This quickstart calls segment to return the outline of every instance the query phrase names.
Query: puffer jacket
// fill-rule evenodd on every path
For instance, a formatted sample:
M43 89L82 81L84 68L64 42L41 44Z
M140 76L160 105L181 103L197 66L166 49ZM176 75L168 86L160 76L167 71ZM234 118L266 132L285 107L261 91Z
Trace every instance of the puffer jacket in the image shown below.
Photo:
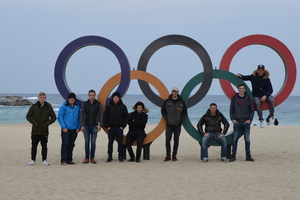
M258 76L257 70L254 70L252 74L250 75L245 75L247 76L242 75L241 79L248 81L246 80L250 80L251 81L252 89L252 93L253 97L263 97L265 94L267 97L270 96L273 92L273 90L271 82L269 77L270 75L269 71L265 70L265 72L263 76Z
M230 116L231 120L235 120L239 122L239 123L243 123L248 120L252 121L253 119L254 114L254 110L252 102L249 96L245 93L245 96L241 99L245 101L241 104L240 103L241 96L240 98L239 94L239 93L238 93L232 98L230 106Z
M134 112L131 112L128 118L129 131L128 134L131 135L137 135L135 136L141 135L146 136L145 129L146 124L148 120L148 115L144 112L140 113L140 114L136 111L132 111Z
M120 100L117 104L114 103L112 99L111 99L109 104L106 107L104 113L103 119L104 125L107 129L108 127L113 128L118 128L122 127L123 129L125 128L127 124L128 112L127 108L123 103L121 99Z
M58 120L61 127L63 129L68 128L66 129L70 130L80 129L80 107L75 103L72 107L66 100L60 108L58 114Z
M48 135L49 133L49 131L48 126L56 121L56 116L51 104L46 101L45 102L43 107L41 107L41 105L39 101L36 102L36 103L31 106L26 115L26 119L32 124L32 129L31 134L34 135Z
M224 125L223 133L224 135L227 133L229 126L229 124L227 120L219 110L216 111L216 115L214 115L214 116L210 114L210 110L208 109L206 113L200 119L197 125L198 130L201 135L203 135L207 132L213 133L217 133L222 132L221 123ZM205 133L203 130L203 126L205 123Z

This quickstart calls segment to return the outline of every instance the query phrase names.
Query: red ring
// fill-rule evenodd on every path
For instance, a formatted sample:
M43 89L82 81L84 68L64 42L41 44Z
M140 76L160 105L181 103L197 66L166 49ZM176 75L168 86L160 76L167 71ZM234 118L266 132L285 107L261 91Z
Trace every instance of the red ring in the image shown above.
M265 35L251 35L242 38L235 42L228 48L224 54L220 63L220 70L224 70L229 71L230 64L233 58L238 51L247 46L255 44L264 45L274 50L281 58L284 64L285 68L285 78L284 83L278 93L274 96L275 102L275 106L280 105L289 95L292 91L296 81L296 64L292 54L288 48L281 42L275 38ZM222 88L224 92L228 98L232 97L232 94L236 94L234 90L230 83L226 80L220 79L220 83ZM262 103L262 110L267 110L269 106L267 103Z

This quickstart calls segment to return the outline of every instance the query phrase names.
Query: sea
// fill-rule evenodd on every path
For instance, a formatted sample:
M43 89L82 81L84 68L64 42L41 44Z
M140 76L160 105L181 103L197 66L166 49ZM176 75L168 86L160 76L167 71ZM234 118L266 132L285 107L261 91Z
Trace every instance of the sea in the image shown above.
M193 124L197 124L201 116L206 112L209 107L209 104L213 102L217 104L220 112L230 121L229 112L230 100L226 96L222 95L207 95L197 104L192 107L188 108L188 116L190 120ZM300 96L290 96L281 104L275 107L275 117L279 122L278 126L285 126L300 125L300 119L299 121L300 111ZM137 101L142 101L145 105L150 111L148 114L148 124L156 124L160 122L161 116L160 107L155 105L147 99L144 95L134 94L126 94L122 99L124 104L126 105L129 112L133 111L132 108ZM31 106L0 106L0 124L10 124L29 123L26 119L26 115L28 110ZM65 101L60 94L47 94L47 100L53 107L57 115L60 107ZM34 103L37 101L37 94L1 94L0 92L0 96L7 95L12 95L21 96L26 99ZM259 125L259 121L256 112L255 113L252 125ZM87 100L87 94L76 94L80 99ZM269 111L263 111L263 116L267 117ZM54 123L58 123L57 121Z

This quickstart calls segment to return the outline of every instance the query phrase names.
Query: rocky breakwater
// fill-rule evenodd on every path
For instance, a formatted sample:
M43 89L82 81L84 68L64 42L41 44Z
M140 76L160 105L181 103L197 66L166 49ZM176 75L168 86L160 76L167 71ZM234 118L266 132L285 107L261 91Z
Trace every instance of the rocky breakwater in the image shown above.
M34 104L28 100L23 98L24 97L19 96L9 95L3 95L5 96L0 96L0 105L7 106L26 106Z

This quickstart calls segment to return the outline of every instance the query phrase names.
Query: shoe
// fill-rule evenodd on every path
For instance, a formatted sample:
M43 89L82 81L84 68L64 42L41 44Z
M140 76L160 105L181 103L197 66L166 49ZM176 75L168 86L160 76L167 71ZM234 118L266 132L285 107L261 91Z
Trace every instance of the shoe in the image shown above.
M178 161L177 157L175 156L174 156L172 157L172 161L175 161L173 162Z
M128 161L129 162L134 162L135 160L135 159L131 157Z
M222 156L221 161L227 163L228 161L229 160L225 157L223 157Z
M119 158L119 162L123 162L122 163L124 162L123 158Z
M43 165L48 166L50 165L45 159L42 163Z
M136 163L140 163L140 159L136 159Z
M246 158L246 162L247 161L255 162L255 161L251 156L247 156Z
M91 158L90 161L91 163L96 164L98 163L93 159L95 158Z
M171 158L167 156L167 157L164 158L166 159L162 160L166 162L171 160Z
M234 162L236 160L236 156L232 155L231 156L229 160L229 162Z
M31 160L33 161L31 161L26 165L30 166L35 164L35 161Z
M86 157L82 163L83 164L85 164L89 163L89 159L87 158Z
M260 127L263 128L265 127L264 121L262 120L260 120Z
M68 164L66 162L62 162L61 164L62 166L66 166Z
M71 161L72 162L68 162L67 164L72 165L77 164L75 162Z
M279 122L275 117L274 124L276 126L278 126Z
M206 157L201 160L204 162L208 162L208 158Z
M110 158L107 158L106 162L112 162L112 158L108 157Z
M272 117L268 117L268 119L266 120L268 120L270 124L274 124L274 118Z

